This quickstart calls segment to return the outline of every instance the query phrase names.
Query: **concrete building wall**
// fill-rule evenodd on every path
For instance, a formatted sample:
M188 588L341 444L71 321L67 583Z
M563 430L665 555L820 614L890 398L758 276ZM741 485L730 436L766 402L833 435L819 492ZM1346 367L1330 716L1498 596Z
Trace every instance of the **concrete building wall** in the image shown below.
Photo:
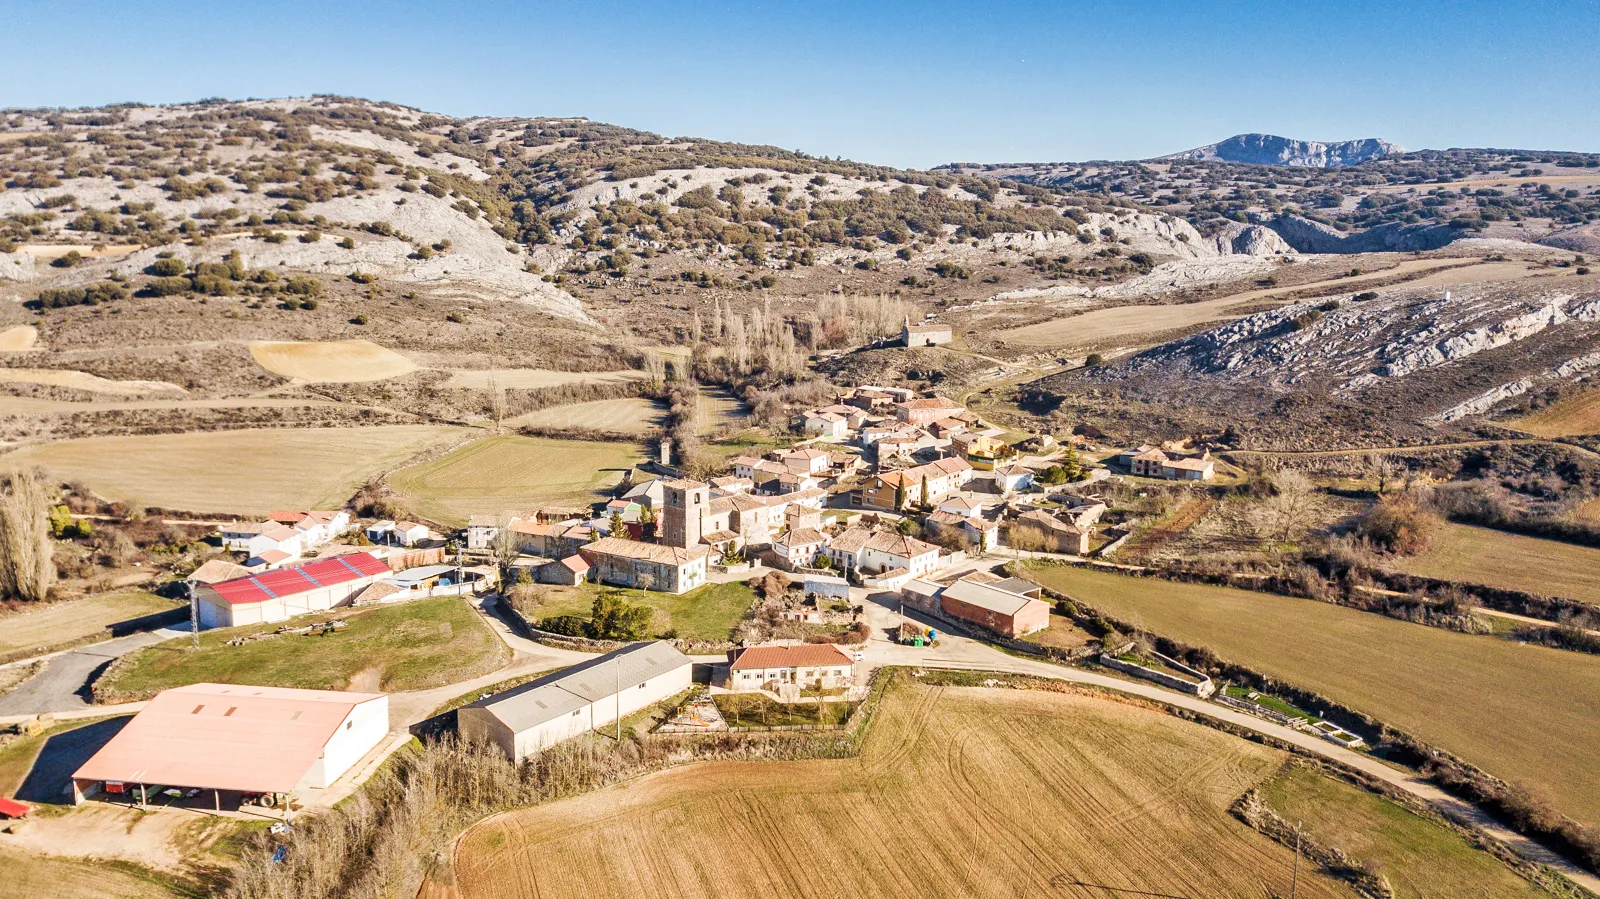
M356 706L328 742L322 756L308 773L304 783L312 788L325 788L334 782L384 739L389 731L388 698L385 696Z

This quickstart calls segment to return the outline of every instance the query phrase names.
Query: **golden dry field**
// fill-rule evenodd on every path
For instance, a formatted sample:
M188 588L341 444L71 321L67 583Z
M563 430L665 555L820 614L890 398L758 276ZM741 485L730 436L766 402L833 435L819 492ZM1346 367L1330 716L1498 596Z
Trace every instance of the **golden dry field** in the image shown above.
M1190 645L1210 647L1222 657L1356 708L1505 779L1531 786L1571 817L1589 824L1600 824L1600 680L1600 657L1417 625L1330 604L1249 591L1128 576L1068 566L1030 568L1027 577L1120 619Z
M417 370L418 366L408 358L392 350L365 340L320 342L278 341L254 341L249 344L251 354L257 363L267 370L284 377L312 383L347 383L380 380L408 374Z
M1591 388L1560 400L1527 416L1505 422L1506 426L1540 437L1551 438L1588 435L1600 433L1600 389Z
M447 388L488 389L492 386L502 389L527 389L551 387L579 383L589 384L618 383L634 380L641 380L648 376L643 371L623 370L600 372L577 372L542 369L503 369L499 370L455 370L443 386Z
M1471 583L1600 603L1600 549L1458 524L1447 524L1433 537L1427 550L1400 563L1401 570L1421 576Z
M56 899L174 899L188 894L164 885L159 877L145 873L131 865L33 855L0 846L0 882L4 882L8 897L52 897Z
M564 428L588 428L624 434L644 434L659 426L665 410L660 404L647 398L631 397L570 404L538 410L507 420L506 424L513 427Z
M0 458L0 469L40 464L61 481L80 480L110 499L200 513L260 514L282 508L340 508L362 484L424 450L468 433L463 428L417 425L356 428L262 429L155 435L94 437L28 446Z
M470 830L457 845L455 878L461 899L506 899L541 896L804 897L1228 896L1264 898L1289 894L1292 852L1231 818L1227 810L1236 797L1277 771L1282 753L1147 709L1087 695L907 685L892 688L874 719L858 759L790 762L709 762L663 772L602 791L496 817ZM1302 867L1300 897L1351 897L1350 890Z
M56 369L0 368L0 382L23 383L62 387L95 393L128 396L155 392L186 393L182 387L168 382L139 380L111 380L78 371Z
M504 435L479 439L431 461L394 472L387 480L416 513L447 524L463 524L471 513L495 513L507 509L536 509L541 507L586 505L600 499L640 457L639 447L631 443L564 440Z
M108 625L176 608L176 602L139 590L125 590L43 605L0 614L0 658L25 650L45 650L100 633Z
M37 344L38 332L34 326L28 325L19 325L0 331L0 352L12 352L25 351L33 348Z

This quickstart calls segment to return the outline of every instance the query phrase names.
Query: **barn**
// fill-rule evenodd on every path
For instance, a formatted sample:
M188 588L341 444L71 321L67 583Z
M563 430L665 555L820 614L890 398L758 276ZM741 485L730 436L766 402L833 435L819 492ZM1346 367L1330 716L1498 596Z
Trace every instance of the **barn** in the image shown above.
M201 628L224 627L280 621L297 615L326 610L341 604L377 578L391 574L390 565L369 553L361 552L336 556L297 566L282 568L195 587Z
M97 793L132 795L142 803L155 787L208 790L220 809L223 793L285 795L307 788L326 789L382 741L389 730L387 695L202 683L167 690L159 694L72 775L74 803Z
M985 628L1005 636L1015 638L1047 628L1049 623L1050 606L1041 600L987 583L981 583L963 579L944 588L939 594L940 609L944 614Z
M604 725L690 688L693 662L666 641L632 644L460 708L457 713L459 731L464 740L491 742L517 763L530 754Z

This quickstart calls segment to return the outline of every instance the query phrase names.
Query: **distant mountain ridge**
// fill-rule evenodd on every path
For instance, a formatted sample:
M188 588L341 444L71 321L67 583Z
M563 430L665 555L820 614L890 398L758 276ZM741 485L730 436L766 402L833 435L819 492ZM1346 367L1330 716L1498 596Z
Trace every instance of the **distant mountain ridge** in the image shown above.
M1376 138L1366 138L1330 143L1300 140L1267 134L1252 133L1236 135L1220 142L1161 157L1160 160L1195 160L1228 162L1245 164L1321 168L1333 168L1354 165L1376 158L1405 152L1401 146Z

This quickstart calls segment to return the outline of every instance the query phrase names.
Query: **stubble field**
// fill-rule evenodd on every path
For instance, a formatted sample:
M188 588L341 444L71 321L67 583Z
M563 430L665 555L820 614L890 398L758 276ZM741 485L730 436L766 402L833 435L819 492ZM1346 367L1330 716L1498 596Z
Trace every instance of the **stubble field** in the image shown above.
M506 509L537 509L542 507L587 505L604 497L603 491L617 485L622 475L639 457L638 447L630 443L547 439L502 435L477 440L429 462L395 471L387 481L416 513L447 524L463 524L472 513L494 514Z
M577 403L538 410L507 420L506 424L516 427L555 428L587 428L621 434L644 434L659 426L665 411L660 404L645 398L632 397Z
M1320 694L1379 719L1505 779L1529 786L1552 799L1557 809L1583 823L1600 824L1600 676L1600 657L1417 625L1330 604L1235 589L1178 583L1063 566L1031 568L1028 577L1112 616L1188 644L1209 647L1224 658Z
M109 499L199 513L260 514L276 509L340 508L363 483L427 449L467 434L466 429L440 426L402 425L358 428L261 429L154 435L93 437L29 446L0 458L0 469L40 464L61 481L79 480Z
M1523 417L1505 422L1507 426L1533 435L1552 439L1561 437L1589 435L1600 433L1600 389L1588 389L1570 396Z
M1600 549L1465 525L1447 524L1433 538L1425 552L1402 561L1399 567L1406 572L1426 577L1465 582L1593 602L1600 601Z
M455 857L456 887L462 899L549 896L617 896L972 897L1145 895L1259 897L1289 894L1292 853L1231 818L1226 809L1238 795L1272 775L1284 757L1279 753L1155 711L1082 695L906 685L886 695L858 759L796 762L715 762L664 772L616 788L490 819L464 835ZM1300 896L1351 897L1345 887L1302 869Z
M642 380L648 376L643 372L632 370L620 370L604 372L562 371L543 369L502 369L498 370L455 370L443 387L454 389L523 389L542 388L582 383L587 384L621 383L631 380Z

